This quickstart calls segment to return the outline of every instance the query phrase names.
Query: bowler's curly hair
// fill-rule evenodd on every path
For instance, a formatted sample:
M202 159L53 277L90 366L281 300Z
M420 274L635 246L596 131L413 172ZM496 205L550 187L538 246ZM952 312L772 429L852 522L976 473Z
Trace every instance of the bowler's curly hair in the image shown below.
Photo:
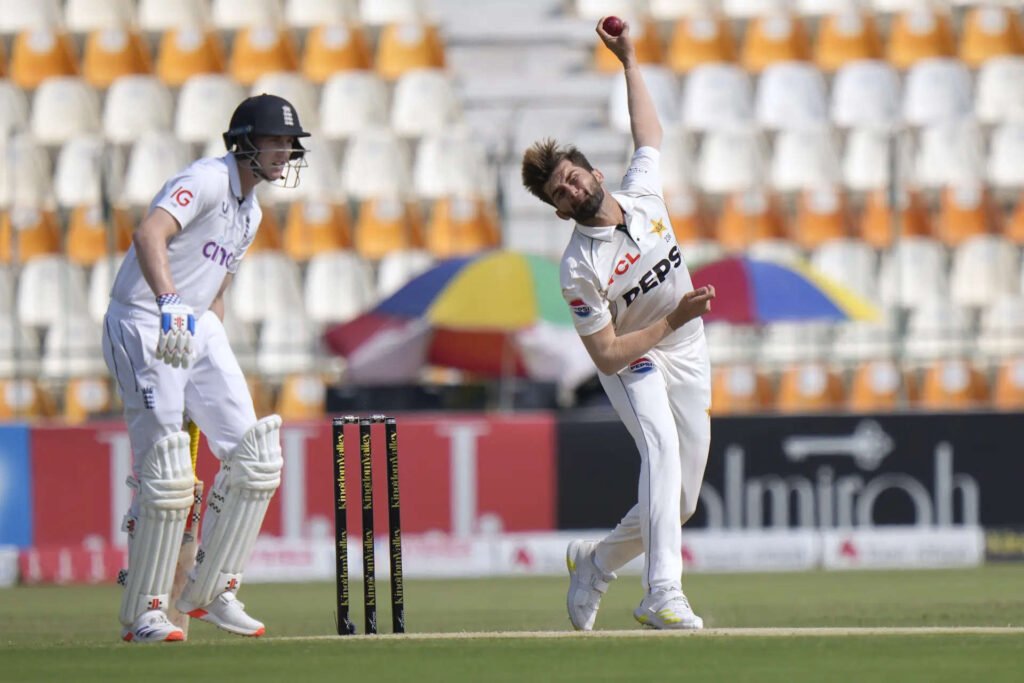
M568 159L571 163L588 171L593 171L593 167L583 153L570 144L561 148L555 140L548 138L534 143L524 154L522 164L522 182L526 189L532 194L546 203L554 205L544 189L552 173L562 160Z

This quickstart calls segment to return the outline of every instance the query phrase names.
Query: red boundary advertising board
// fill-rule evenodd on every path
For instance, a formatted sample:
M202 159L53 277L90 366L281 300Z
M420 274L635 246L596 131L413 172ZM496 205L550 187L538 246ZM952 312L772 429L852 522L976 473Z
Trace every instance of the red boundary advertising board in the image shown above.
M418 414L399 418L399 453L403 533L443 532L467 535L482 528L507 531L552 530L556 523L555 421L548 413L504 415ZM114 422L77 427L33 427L31 449L35 547L122 544L125 538L119 528L131 494L123 482L130 473L131 454L124 425ZM323 537L333 533L332 445L331 424L325 421L286 423L281 434L285 463L281 486L268 511L262 533L291 539ZM378 534L386 531L387 517L383 427L374 426L374 457L375 511ZM346 433L350 530L359 529L358 427L352 425ZM218 464L203 442L198 471L210 490Z

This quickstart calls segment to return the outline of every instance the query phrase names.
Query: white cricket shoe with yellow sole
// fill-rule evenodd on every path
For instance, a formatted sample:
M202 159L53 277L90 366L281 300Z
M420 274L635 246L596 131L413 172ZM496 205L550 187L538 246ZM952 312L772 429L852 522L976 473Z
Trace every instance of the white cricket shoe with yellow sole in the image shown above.
M127 642L139 644L163 642L177 642L186 640L182 629L171 623L164 612L158 609L146 611L137 618L130 627L122 629L122 639Z
M698 630L703 628L703 620L694 613L685 595L679 590L666 590L648 594L634 612L635 619L641 624L648 627L661 630L666 629L683 629Z
M571 623L576 630L591 631L593 627L602 596L607 591L609 582L617 578L615 574L602 572L594 563L594 551L597 545L596 541L574 540L569 543L566 554L566 561L570 579L570 583L567 595L567 610Z
M211 603L201 608L196 608L180 599L176 604L177 609L193 618L205 621L233 634L252 637L262 636L265 632L265 627L263 623L250 617L244 610L244 604L238 600L233 591L223 591Z

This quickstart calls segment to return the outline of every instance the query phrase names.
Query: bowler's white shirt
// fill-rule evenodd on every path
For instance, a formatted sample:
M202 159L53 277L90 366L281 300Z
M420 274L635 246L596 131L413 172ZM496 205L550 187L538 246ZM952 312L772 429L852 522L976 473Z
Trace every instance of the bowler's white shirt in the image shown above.
M149 212L161 207L174 217L182 229L168 242L168 256L171 276L177 292L185 304L193 308L197 320L208 309L221 287L227 273L236 272L260 225L262 213L254 192L242 197L237 164L233 156L229 154L222 157L204 158L194 162L165 184L150 205ZM111 298L119 303L159 313L154 294L143 277L134 246L128 251L112 286Z
M672 311L685 293L693 289L691 277L669 220L668 210L662 194L659 151L650 147L640 147L634 154L619 191L611 193L626 215L625 231L614 226L592 227L577 224L562 257L561 270L562 294L571 309L576 329L582 337L594 334L612 322L618 336L645 328ZM668 346L683 341L704 328L698 317L682 326L658 345Z

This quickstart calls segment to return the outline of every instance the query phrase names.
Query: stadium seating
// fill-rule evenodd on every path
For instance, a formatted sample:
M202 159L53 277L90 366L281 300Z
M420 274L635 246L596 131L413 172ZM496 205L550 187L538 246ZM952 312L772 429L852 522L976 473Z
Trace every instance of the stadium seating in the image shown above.
M9 72L13 82L21 88L34 89L47 79L59 76L73 76L79 71L72 43L67 35L53 28L40 27L21 31L15 38L11 52Z
M118 78L133 74L149 74L152 70L152 60L149 53L149 49L138 33L120 27L95 30L87 36L82 65L82 73L85 80L96 88L107 88Z
M834 71L851 62L879 58L882 50L878 29L873 16L865 13L855 6L849 5L836 13L826 16L819 25L817 38L814 44L814 60L824 71Z
M355 231L355 248L363 258L373 261L378 260L393 252L424 247L421 219L415 206L395 196L381 196L376 198L366 200L361 204Z
M735 60L736 52L731 25L723 18L703 15L680 18L675 25L668 50L667 62L672 69L678 73L688 73L701 66L731 61Z
M368 41L363 31L358 26L350 24L333 23L313 26L306 38L301 60L301 72L313 83L324 83L339 72L368 69L372 59Z
M129 144L134 142L145 133L170 130L174 101L169 89L155 77L146 75L126 75L114 80L108 89L103 112L103 132L108 141L118 144Z
M209 17L207 0L177 0L173 4L163 0L138 0L138 22L141 29L149 32L158 33L182 27L201 26L205 24Z
M77 424L85 422L94 417L104 417L114 409L114 396L111 386L111 381L104 376L88 377L72 378L66 383L63 395L63 406L62 417L68 424Z
M374 289L371 271L366 262L352 251L333 251L314 254L308 265L305 283L305 308L312 322L319 324L348 321L368 308L374 303Z
M235 80L244 85L253 85L260 77L273 72L294 71L298 69L298 56L292 36L287 30L280 30L273 24L259 24L240 29L234 38L228 65L229 72Z
M751 365L732 365L734 366L714 367L712 374L712 392L713 400L711 408L713 415L755 414L764 412L772 407L772 391L768 378Z
M775 403L776 410L786 413L809 413L838 410L843 407L845 395L841 380L837 373L818 363L802 363L794 367L787 368L781 375Z
M224 50L218 35L210 31L188 25L178 28L172 28L165 31L160 40L156 62L155 71L159 78L169 86L182 86L192 77L202 74L223 72L225 68Z

